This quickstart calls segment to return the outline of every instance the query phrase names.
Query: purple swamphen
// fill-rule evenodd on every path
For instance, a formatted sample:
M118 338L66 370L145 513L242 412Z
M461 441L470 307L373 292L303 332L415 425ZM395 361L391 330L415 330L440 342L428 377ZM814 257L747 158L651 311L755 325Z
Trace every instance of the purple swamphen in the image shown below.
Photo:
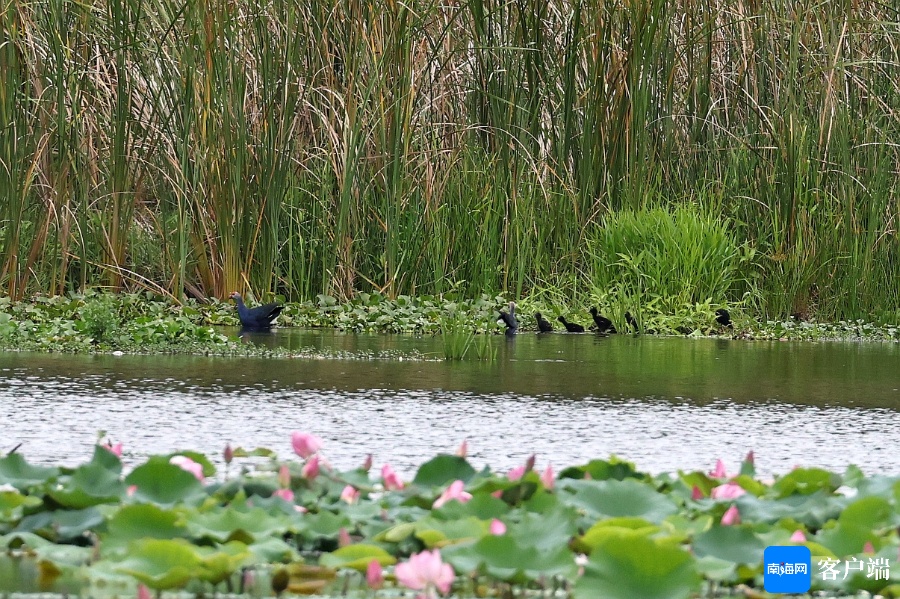
M229 297L237 302L237 308L240 321L243 327L255 329L263 329L271 327L273 321L279 314L283 310L283 306L276 303L271 303L252 308L248 308L244 303L240 294L235 290Z

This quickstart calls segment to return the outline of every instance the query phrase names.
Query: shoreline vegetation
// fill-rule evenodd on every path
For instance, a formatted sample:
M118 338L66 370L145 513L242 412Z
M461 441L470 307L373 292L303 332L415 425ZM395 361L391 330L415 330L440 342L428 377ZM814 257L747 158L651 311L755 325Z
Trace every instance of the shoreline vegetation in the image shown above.
M793 313L803 321L897 323L900 303L900 208L897 173L900 157L898 14L889 4L863 0L848 10L845 3L716 2L536 0L517 2L341 2L116 0L5 2L0 13L0 124L0 287L14 300L104 288L114 292L148 290L177 299L226 296L234 290L301 303L325 294L343 303L366 291L389 298L434 296L535 298L551 305L607 295L615 311L669 314L704 301L735 307L759 321L787 321Z
M309 594L334 597L393 597L418 591L417 597L566 597L572 599L676 599L750 594L763 586L765 548L774 545L807 548L812 591L843 596L864 592L893 597L900 588L895 503L899 483L896 477L866 475L854 465L839 473L803 466L768 481L757 476L752 450L731 473L720 458L712 470L650 475L615 457L562 468L544 456L532 456L508 472L477 471L467 459L469 439L452 454L439 454L419 466L412 480L403 480L390 465L361 454L359 467L340 472L328 463L326 444L313 434L294 432L290 443L296 455L283 460L266 448L247 450L226 445L217 468L208 456L188 450L130 460L131 448L121 442L101 441L88 461L76 467L31 464L15 448L0 458L0 593L56 593L70 597L150 599L167 591L201 598L225 593L257 598Z
M359 333L441 335L444 340L444 356L389 352L348 352L306 348L291 351L242 342L236 335L226 336L220 327L239 327L235 305L228 301L174 303L171 299L148 292L112 294L91 292L52 297L38 297L19 302L0 297L0 350L94 353L177 353L230 356L272 356L347 359L466 359L494 360L496 350L489 345L492 335L501 335L505 330L497 315L506 304L505 298L484 296L474 300L454 301L432 297L388 299L376 294L360 294L352 302L339 302L330 296L320 296L315 302L287 303L277 321L278 327L320 328ZM900 342L900 325L857 322L821 323L788 320L757 323L732 306L732 327L722 327L714 318L718 305L706 303L683 307L678 314L664 314L647 309L636 313L640 334L755 340L810 341L838 340ZM586 326L590 323L590 313L573 305L550 305L539 299L527 298L518 303L519 335L538 334L534 313L540 310L549 319L561 313ZM615 305L599 297L600 312L609 315L620 332L626 330L624 318ZM566 334L557 323L556 332L540 334Z

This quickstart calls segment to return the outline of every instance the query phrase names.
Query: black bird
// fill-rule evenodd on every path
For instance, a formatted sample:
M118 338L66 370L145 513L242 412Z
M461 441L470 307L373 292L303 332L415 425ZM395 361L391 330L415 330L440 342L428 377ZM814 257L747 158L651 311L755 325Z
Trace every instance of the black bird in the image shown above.
M280 313L284 307L274 302L253 308L247 308L242 299L241 295L235 291L228 297L236 301L239 319L243 327L249 329L267 329L271 327L273 321Z
M539 312L535 314L535 316L540 333L541 332L544 333L553 331L553 327L550 322L543 318L542 314Z
M562 323L566 327L567 332L574 333L581 333L585 332L584 327L578 324L568 322L564 316L559 316L558 321Z
M626 322L628 327L632 328L635 333L639 332L639 328L636 319L632 316L630 312L626 311L624 315Z
M591 307L590 312L597 327L598 332L603 333L615 334L617 331L611 320L599 314L596 307Z
M720 309L715 310L716 319L715 319L718 324L724 327L731 328L733 329L733 324L730 318L729 312L725 309Z
M518 322L515 315L515 303L511 301L509 303L509 314L501 310L499 313L499 319L502 319L507 328L506 333L508 335L512 335L516 334L518 326Z

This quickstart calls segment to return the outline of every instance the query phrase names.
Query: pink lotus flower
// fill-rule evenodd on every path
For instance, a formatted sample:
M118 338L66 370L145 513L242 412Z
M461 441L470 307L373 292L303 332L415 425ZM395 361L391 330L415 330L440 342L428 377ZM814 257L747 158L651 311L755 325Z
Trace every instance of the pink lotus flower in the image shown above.
M502 498L503 490L499 489L491 493L491 496L495 498L500 499Z
M175 465L188 472L194 475L198 480L202 482L204 478L202 465L185 456L178 455L170 458L169 463Z
M362 471L368 472L371 468L373 464L373 454L369 453L366 457L361 467Z
M127 496L131 497L135 494L139 486L135 485L131 485L127 487L126 492Z
M278 481L279 485L283 488L289 488L291 485L291 476L289 468L286 464L280 465L278 476Z
M866 541L864 545L863 552L866 554L874 554L875 550L873 545L871 541Z
M293 503L295 496L293 491L289 489L277 489L273 494L273 496L282 498L286 501Z
M691 499L696 501L704 498L705 497L702 490L696 485L693 485Z
M226 444L223 453L223 459L228 466L232 461L234 457L234 452L230 444Z
M468 502L472 497L472 495L464 490L464 482L460 480L456 480L448 487L434 503L432 508L439 508L448 502L454 500L460 501L462 503Z
M803 531L798 529L791 535L790 540L791 542L802 543L808 541Z
M734 482L730 482L713 488L711 492L711 497L714 499L730 500L735 499L747 493L741 486Z
M351 485L346 485L342 491L342 492L339 498L349 504L355 504L358 500L360 496L360 491Z
M490 532L492 535L499 536L504 534L507 532L507 528L505 524L500 520L495 518L491 520L490 527Z
M123 450L123 444L120 442L114 445L110 441L105 445L100 445L102 447L117 457L121 458Z
M345 527L341 527L339 530L338 543L339 547L345 547L350 545L353 543L352 539Z
M316 453L322 448L322 440L312 434L302 433L296 431L292 433L292 445L295 452L300 457L305 459Z
M306 462L301 469L301 473L303 477L309 480L313 480L320 474L320 459L317 453L310 458Z
M456 455L463 458L467 458L467 452L468 448L467 439L464 439L461 443L457 451Z
M721 522L722 526L727 526L739 524L741 520L739 511L736 505L732 505L723 515Z
M382 477L384 488L389 491L394 490L401 490L404 488L404 484L389 464L384 464L382 468Z
M251 569L244 570L242 579L241 594L252 594L250 591L255 587L256 579L254 571Z
M517 481L521 479L524 475L526 471L525 465L521 465L514 468L509 471L507 476L510 481Z
M150 590L143 584L139 584L137 592L137 599L153 599Z
M425 551L411 556L409 561L398 564L395 568L395 574L399 583L413 590L425 591L422 597L433 597L435 588L443 594L448 593L454 579L454 573L451 566L442 562L439 550Z
M717 459L715 470L710 472L708 476L715 478L728 478L728 476L724 462L720 459Z
M744 461L752 465L755 464L755 455L754 453L751 449L746 456Z
M554 488L555 482L555 477L552 465L548 464L547 468L545 470L541 476L541 481L546 490L551 490Z
M371 589L378 590L383 586L384 580L383 570L381 565L376 559L369 562L366 572L366 580L367 584Z

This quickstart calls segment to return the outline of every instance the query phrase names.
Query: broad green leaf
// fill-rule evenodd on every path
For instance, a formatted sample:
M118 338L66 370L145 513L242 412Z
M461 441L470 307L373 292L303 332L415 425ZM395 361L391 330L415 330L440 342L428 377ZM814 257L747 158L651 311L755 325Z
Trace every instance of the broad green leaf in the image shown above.
M0 491L0 522L15 522L21 518L25 509L32 509L42 504L42 500L32 495L24 495L16 491Z
M674 544L649 538L637 532L623 530L619 536L608 538L592 552L583 576L574 585L573 599L685 599L699 592L701 581L695 559L687 552Z
M300 521L300 531L305 537L309 537L313 539L328 538L336 538L341 528L346 528L350 526L352 522L346 516L337 514L327 511L323 511L318 513L305 515Z
M413 481L414 484L424 487L443 487L456 480L468 481L475 475L475 471L463 457L441 454L420 466Z
M16 452L0 458L0 485L8 484L22 491L35 486L41 485L58 476L59 468L34 466L27 463L22 455Z
M657 524L662 522L666 517L677 512L677 507L673 501L666 496L657 492L650 486L632 479L601 481L580 481L569 484L576 491L568 496L563 495L562 500L587 510L593 516L600 519L618 517L640 517Z
M555 576L572 577L576 567L571 552L565 547L550 551L540 551L529 545L523 546L509 535L494 536L488 535L473 543L465 543L448 547L441 552L444 559L453 566L457 573L483 572L491 576L514 583L522 583Z
M153 457L146 463L134 469L125 479L125 485L136 486L133 500L153 503L163 506L172 506L178 503L197 503L205 497L201 483L191 474L162 458Z
M169 540L145 539L132 544L127 558L118 562L115 569L131 575L154 590L164 590L183 587L197 574L201 561L198 548L181 539Z
M738 564L758 564L762 562L763 554L767 543L756 534L749 526L743 525L733 526L714 526L709 530L696 536L692 542L693 553L699 557L711 556Z
M610 535L619 535L622 529L631 530L649 537L657 533L661 528L641 518L615 518L598 522L593 526L581 537L576 540L579 551L589 554Z
M775 482L772 489L778 493L778 497L782 498L797 494L808 495L821 491L832 492L840 485L840 476L819 468L797 468Z
M459 520L445 520L433 518L427 518L416 523L416 536L429 548L442 545L449 541L457 541L478 538L488 533L488 522L472 517Z
M273 537L269 537L253 543L247 546L253 557L252 563L264 564L277 563L288 563L297 559L297 554L295 549L280 538Z
M380 547L374 545L360 544L353 544L338 549L330 553L323 554L320 558L319 563L324 566L335 569L348 568L365 572L370 562L374 560L382 566L388 566L397 563L396 558Z
M246 544L236 541L232 541L214 548L206 547L199 547L201 562L197 574L198 578L215 585L227 579L247 561L251 559L252 555Z
M77 509L85 508L106 503L118 502L124 492L125 488L119 477L118 471L104 466L98 460L77 468L71 476L65 477L60 477L60 485L50 487L46 493L62 506ZM100 447L97 451L110 453Z
M261 508L253 508L244 512L233 508L227 508L216 511L195 515L186 523L192 537L199 539L204 538L212 539L222 543L232 540L239 540L248 545L258 539L273 536L280 536L292 528L292 523L287 517L271 515Z
M580 466L566 468L560 472L559 478L582 479L588 473L593 480L607 480L612 479L619 480L623 480L630 477L639 478L645 478L645 475L637 472L633 463L620 460L616 458L612 458L608 461L604 460L592 460L587 464Z
M107 525L109 536L119 541L129 541L144 538L168 539L186 536L188 528L180 521L184 518L176 512L164 509L153 504L123 505L119 510L108 519Z
M104 517L95 507L82 510L60 510L40 512L23 518L17 527L16 531L25 532L23 531L34 532L46 538L59 542L70 541L80 539L85 532L91 530L97 530L104 525Z

